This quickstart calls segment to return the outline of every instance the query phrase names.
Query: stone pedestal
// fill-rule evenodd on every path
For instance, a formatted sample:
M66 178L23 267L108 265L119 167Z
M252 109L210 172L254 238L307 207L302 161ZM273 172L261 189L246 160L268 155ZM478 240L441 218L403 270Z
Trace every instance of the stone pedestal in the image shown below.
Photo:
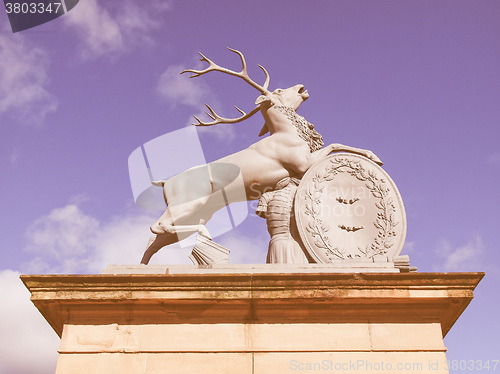
M61 338L56 374L135 374L204 373L273 374L305 372L345 373L377 373L389 371L415 373L447 373L443 338L472 299L474 290L484 273L389 273L263 272L246 271L240 266L235 273L198 272L169 274L34 275L21 276L31 293L33 302Z

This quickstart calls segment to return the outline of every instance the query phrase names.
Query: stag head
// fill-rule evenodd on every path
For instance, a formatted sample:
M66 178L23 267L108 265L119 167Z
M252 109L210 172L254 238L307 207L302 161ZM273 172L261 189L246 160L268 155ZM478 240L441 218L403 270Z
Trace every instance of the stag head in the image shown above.
M217 124L224 123L228 124L237 123L249 118L259 111L261 108L266 109L274 105L281 105L291 107L296 111L301 103L309 97L307 90L304 90L304 86L300 84L286 89L277 89L272 92L268 91L270 77L264 66L258 65L263 71L266 77L264 84L261 86L250 78L247 71L247 66L244 56L241 52L234 49L228 48L231 51L239 55L242 63L242 70L238 72L219 66L200 52L201 61L207 62L209 66L203 70L196 70L190 69L182 71L181 74L189 72L193 74L189 78L194 78L212 71L216 71L238 77L242 79L261 93L255 102L256 106L253 110L247 113L235 106L242 116L235 118L225 118L218 115L209 105L205 104L208 109L207 115L213 120L210 122L204 122L194 116L197 122L193 125L200 126L211 126ZM264 126L263 130L268 127Z
M299 107L301 103L309 98L309 93L304 89L304 85L299 84L292 87L285 89L278 88L272 92L265 93L257 98L256 103L258 105L268 105L266 106L278 105L290 107L296 111Z

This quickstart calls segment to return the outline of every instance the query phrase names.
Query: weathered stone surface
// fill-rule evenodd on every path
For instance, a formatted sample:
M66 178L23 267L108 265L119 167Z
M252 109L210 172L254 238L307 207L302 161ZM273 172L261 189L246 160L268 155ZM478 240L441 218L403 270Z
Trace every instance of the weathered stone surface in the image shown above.
M439 323L416 323L412 324L392 323L378 324L374 323L369 325L370 331L371 351L378 351L446 351L443 341L441 327Z
M326 324L296 323L292 324L283 323L279 324L191 324L121 325L65 325L59 353L104 353L191 352L242 352L295 351L303 352L385 351L445 351L440 325L436 323L382 323L352 323Z
M102 274L167 274L171 275L178 274L258 274L277 274L286 272L290 274L301 273L313 273L317 274L326 273L399 273L400 269L395 266L395 263L387 261L382 262L377 262L362 260L352 260L327 264L223 264L201 265L110 265L102 271Z
M97 324L129 324L132 319L136 324L191 323L364 323L414 323L424 321L440 322L444 336L473 297L473 290L484 274L480 273L365 273L252 273L248 274L186 274L82 275L26 275L21 278L32 293L32 300L57 333L61 336L64 324L92 325Z

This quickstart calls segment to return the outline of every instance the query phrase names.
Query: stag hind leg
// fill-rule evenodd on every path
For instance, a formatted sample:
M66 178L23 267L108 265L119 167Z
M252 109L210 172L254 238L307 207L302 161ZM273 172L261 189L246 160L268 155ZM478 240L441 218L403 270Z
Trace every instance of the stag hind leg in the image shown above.
M210 235L204 224L205 224L205 220L201 219L198 225L194 225L174 226L170 229L170 232L166 232L161 234L156 234L151 237L147 245L147 248L140 263L147 265L154 254L164 247L179 241L177 233L186 232L192 233L197 232L202 235L210 239L211 239Z
M207 165L203 165L185 171L171 178L166 181L162 182L164 197L168 207L155 224L151 227L151 231L155 234L164 234L172 231L173 226L183 224L190 225L198 223L200 218L196 219L196 212L201 209L206 205L210 195L213 191L209 169Z
M206 220L210 218L213 212L206 212L206 201L209 197L184 204L167 209L154 225L150 227L154 235L150 239L140 264L148 264L152 256L162 248L175 243L196 232L210 239L210 235L205 226ZM195 217L199 218L198 224L189 224ZM174 222L173 216L177 218Z
M155 234L159 235L169 233L174 234L200 231L204 232L202 226L204 227L204 223L211 217L215 211L209 206L208 202L211 196L209 195L189 202L184 204L174 206L166 209L162 215L150 229ZM201 219L203 223L199 223Z
M215 162L210 164L192 168L166 181L163 186L165 200L169 207L151 228L152 233L159 234L167 232L192 232L199 231L199 222L201 218L206 222L218 210L232 202L246 200L245 190L238 166L228 163Z
M246 200L246 195L239 167L228 163L214 163L190 169L164 182L155 183L163 186L165 200L169 206L155 224L151 226L151 231L155 234L150 241L141 263L147 264L152 255L163 247L181 240L196 232L210 239L210 234L204 225L212 216L215 212L232 202Z
M165 233L163 234L153 235L150 239L148 243L147 248L142 258L141 263L147 265L149 262L152 256L162 248L167 245L172 244L178 241L177 235L174 233Z

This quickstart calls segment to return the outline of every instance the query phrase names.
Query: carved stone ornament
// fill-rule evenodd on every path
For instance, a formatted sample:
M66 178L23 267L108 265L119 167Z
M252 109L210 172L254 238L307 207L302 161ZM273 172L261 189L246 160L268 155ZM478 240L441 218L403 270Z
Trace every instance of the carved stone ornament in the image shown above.
M383 259L393 259L400 254L405 240L406 232L406 217L403 203L397 187L387 173L375 163L365 157L350 153L337 153L326 158L312 166L305 174L298 188L295 200L295 216L300 236L309 255L316 263L328 263L349 260L358 260L375 261Z

